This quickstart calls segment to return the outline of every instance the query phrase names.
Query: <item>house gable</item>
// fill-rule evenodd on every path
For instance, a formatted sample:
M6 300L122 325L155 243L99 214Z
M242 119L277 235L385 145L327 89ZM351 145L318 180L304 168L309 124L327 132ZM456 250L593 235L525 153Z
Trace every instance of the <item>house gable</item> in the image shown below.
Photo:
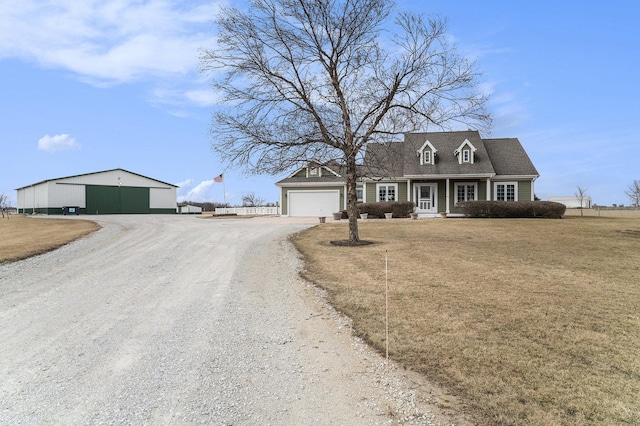
M286 179L293 178L323 178L321 177L330 178L341 177L341 175L333 169L337 169L337 167L331 167L328 165L324 165L318 162L314 161L309 161L307 164L299 168L289 175Z
M428 138L423 145L417 150L417 156L419 157L421 165L435 164L437 150L431 143Z
M474 164L475 157L475 153L477 149L467 138L462 143L454 152L454 154L457 158L459 164L467 163Z
M315 164L310 164L305 167L306 171L306 177L322 177L322 171L323 171L322 167Z

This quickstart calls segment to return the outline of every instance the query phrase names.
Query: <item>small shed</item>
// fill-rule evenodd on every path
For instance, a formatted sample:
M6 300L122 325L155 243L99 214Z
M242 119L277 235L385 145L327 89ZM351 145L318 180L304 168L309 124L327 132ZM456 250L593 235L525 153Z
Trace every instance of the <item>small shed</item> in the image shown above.
M202 212L202 207L197 206L188 204L178 204L177 209L178 210L176 210L178 214L201 214Z
M592 201L590 196L586 196L582 197L582 204L581 199L577 196L555 196L549 198L548 201L557 202L563 204L568 208L579 209L579 208L588 209L592 207Z

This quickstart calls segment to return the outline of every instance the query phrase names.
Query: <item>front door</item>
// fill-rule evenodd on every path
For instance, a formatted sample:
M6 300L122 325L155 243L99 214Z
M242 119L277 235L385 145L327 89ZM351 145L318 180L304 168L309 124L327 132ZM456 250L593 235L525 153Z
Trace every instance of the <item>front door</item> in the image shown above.
M433 183L428 184L416 184L415 189L416 211L419 213L437 213L437 184Z

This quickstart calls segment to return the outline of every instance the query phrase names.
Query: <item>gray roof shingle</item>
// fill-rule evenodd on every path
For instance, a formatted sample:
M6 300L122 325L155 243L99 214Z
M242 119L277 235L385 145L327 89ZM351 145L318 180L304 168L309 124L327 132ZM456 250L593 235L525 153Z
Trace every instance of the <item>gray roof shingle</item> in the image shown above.
M405 151L404 156L406 160L404 170L404 176L425 175L482 175L496 173L478 131L459 131L461 132L414 133L405 135ZM427 139L437 151L435 164L429 164L421 165L416 153L420 149ZM458 158L454 153L467 139L477 150L474 155L474 163L459 163Z
M531 161L528 155L517 138L503 139L485 139L484 144L493 164L496 174L501 175L514 175L539 176L539 173Z
M526 152L517 138L491 139L482 139L478 131L462 131L419 133L405 133L403 142L372 143L367 146L363 163L360 167L362 172L361 176L384 178L416 177L423 176L491 176L495 175L508 176L523 176L538 177L538 173ZM277 184L299 182L332 182L344 181L344 167L333 163L330 168L341 176L324 174L319 178L293 176L282 180ZM469 141L476 149L473 163L460 163L455 152L465 141ZM427 140L437 151L434 164L420 164L420 159L417 153Z

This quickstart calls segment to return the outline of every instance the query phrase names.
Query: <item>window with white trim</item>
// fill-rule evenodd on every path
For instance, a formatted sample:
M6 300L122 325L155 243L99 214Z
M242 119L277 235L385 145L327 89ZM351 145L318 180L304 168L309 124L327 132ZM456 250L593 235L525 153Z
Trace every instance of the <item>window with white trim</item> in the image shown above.
M427 139L424 144L417 150L417 155L420 160L420 165L431 164L435 164L435 159L437 150Z
M309 168L309 175L312 176L318 176L318 172L319 172L318 168L314 167L310 167L312 168Z
M455 183L456 202L473 201L477 200L477 183Z
M431 151L426 150L423 154L424 158L423 159L423 164L431 164L432 159L431 161L432 156L431 155Z
M474 152L478 150L471 143L468 139L464 139L466 140L454 151L454 155L456 155L458 160L459 164L468 163L474 164Z
M377 184L377 202L390 201L396 201L397 188L397 184Z
M495 183L494 187L495 201L517 201L517 182L502 182L500 183Z
M356 187L357 201L359 203L363 202L363 188L361 187L357 188Z

